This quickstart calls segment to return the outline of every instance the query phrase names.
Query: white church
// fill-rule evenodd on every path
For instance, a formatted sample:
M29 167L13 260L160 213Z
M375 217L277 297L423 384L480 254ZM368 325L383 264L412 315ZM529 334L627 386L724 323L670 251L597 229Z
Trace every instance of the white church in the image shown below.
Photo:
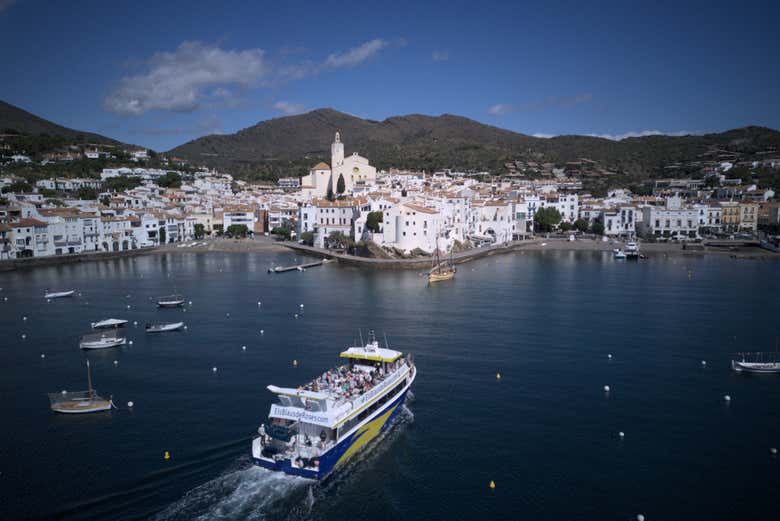
M345 158L344 153L344 145L341 141L339 132L336 132L334 141L331 146L331 166L321 162L311 168L308 175L301 178L301 187L303 195L311 198L315 197L322 198L328 195L329 187L334 196L339 196L338 187L339 178L343 176L344 184L344 193L361 192L376 182L376 168L370 165L368 159L355 153Z

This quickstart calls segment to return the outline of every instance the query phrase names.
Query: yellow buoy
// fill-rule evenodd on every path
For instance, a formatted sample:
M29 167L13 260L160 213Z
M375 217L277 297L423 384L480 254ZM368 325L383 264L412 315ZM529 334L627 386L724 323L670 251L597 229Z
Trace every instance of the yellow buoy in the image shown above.
M170 455L168 451L165 451L164 454L164 458L165 460L169 460L170 459Z
M296 367L298 366L298 362L297 360L293 360L293 366Z
M496 379L500 380L501 378L501 374L499 373L496 374Z
M495 482L492 479L489 484L489 488L492 490L496 488Z

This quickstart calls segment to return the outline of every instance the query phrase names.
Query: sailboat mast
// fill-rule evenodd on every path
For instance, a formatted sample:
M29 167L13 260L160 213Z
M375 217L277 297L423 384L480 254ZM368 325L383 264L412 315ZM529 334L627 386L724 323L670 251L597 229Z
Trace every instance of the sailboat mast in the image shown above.
M86 361L87 370L88 384L88 388L90 396L91 396L92 392L91 373L89 360Z

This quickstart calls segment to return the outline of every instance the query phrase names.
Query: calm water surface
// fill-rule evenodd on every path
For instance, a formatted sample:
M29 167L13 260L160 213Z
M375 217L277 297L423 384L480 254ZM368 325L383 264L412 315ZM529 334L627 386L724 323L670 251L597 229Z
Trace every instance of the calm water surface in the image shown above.
M494 257L462 266L455 281L428 288L418 272L368 272L333 265L280 275L267 275L267 266L294 262L295 254L168 254L0 274L0 418L0 519L318 519L475 519L627 520L642 512L648 521L679 519L779 519L780 462L768 450L780 446L780 377L735 376L729 369L729 352L772 348L780 330L780 262L737 261L726 258L653 258L638 264L616 262L602 253L538 252ZM252 467L249 441L268 412L272 397L265 385L298 385L338 362L337 353L353 340L359 327L386 331L392 348L414 353L419 370L412 401L397 424L368 455L321 485ZM50 413L45 392L85 388L84 360L91 361L95 386L104 395L112 394L120 410L75 418ZM76 344L91 322L111 316L139 322L126 330L134 345L84 354ZM150 298L179 291L193 302L183 310L158 310ZM185 320L188 331L146 336L142 327L146 322ZM78 289L82 296L45 303L43 289Z

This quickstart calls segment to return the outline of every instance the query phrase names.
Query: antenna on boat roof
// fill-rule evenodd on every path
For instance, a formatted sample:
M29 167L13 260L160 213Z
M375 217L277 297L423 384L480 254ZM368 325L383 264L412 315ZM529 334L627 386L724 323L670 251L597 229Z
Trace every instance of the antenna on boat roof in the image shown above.
M359 329L360 341L360 345L361 347L365 346L365 345L363 341L362 332L360 328Z
M387 350L388 349L390 349L388 340L387 339L386 333L383 329L383 334Z

